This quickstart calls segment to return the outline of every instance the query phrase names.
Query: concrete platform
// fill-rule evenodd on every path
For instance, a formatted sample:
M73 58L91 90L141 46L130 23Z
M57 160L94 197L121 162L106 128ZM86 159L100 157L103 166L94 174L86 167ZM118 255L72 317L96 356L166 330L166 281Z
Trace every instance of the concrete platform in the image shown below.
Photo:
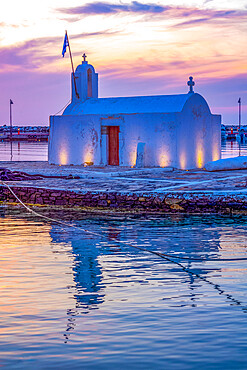
M220 204L224 204L224 209L231 213L236 210L247 213L247 170L208 172L204 170L195 170L185 171L168 168L146 168L142 169L111 167L56 166L50 165L46 162L1 162L0 166L16 171L22 171L31 174L40 174L54 176L80 176L80 179L45 178L41 180L33 180L13 182L7 182L11 186L16 188L52 190L59 192L59 199L54 200L55 204L66 205L66 201L72 193L85 198L85 194L98 194L101 201L100 204L92 202L92 207L115 208L125 208L140 208L145 209L145 203L147 203L146 209L151 208L167 211L167 207L157 206L157 198L162 203L172 206L171 210L180 212L200 212L221 209ZM130 197L134 195L133 203L130 198L127 204L121 203L123 196ZM182 207L183 201L195 205L192 207ZM42 199L37 193L37 196L32 203L37 204L36 199ZM118 198L112 198L114 194L122 197L120 202ZM90 207L91 202L87 201L85 206ZM64 198L62 192L66 193L63 201L56 202ZM46 192L46 202L50 199ZM81 200L78 205L84 206ZM140 202L135 199L142 198ZM87 195L87 200L91 198ZM166 199L170 199L167 204ZM41 204L45 204L44 200Z

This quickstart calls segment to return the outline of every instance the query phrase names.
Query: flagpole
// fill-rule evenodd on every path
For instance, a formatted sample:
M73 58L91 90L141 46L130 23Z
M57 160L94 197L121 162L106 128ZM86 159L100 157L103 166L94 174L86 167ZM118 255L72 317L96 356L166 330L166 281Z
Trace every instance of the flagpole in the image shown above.
M11 99L10 100L10 145L11 149L10 147L11 151L11 162L12 160L13 155L12 148L12 105L13 103Z
M241 99L240 97L238 101L239 105L239 131L241 127Z
M238 101L239 107L239 156L241 156L241 135L240 131L241 127L241 99L240 97Z
M76 85L76 81L75 76L73 63L71 49L70 50L70 45L68 35L66 30L66 32L67 38L69 50L70 57L72 69L73 78L74 80L75 92L78 99L79 99L79 96Z
M12 142L12 101L10 98L10 139Z

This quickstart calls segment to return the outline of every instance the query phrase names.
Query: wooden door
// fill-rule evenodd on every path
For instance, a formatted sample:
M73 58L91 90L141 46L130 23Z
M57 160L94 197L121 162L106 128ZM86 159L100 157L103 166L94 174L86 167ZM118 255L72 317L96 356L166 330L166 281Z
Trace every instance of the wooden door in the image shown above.
M109 142L108 140L109 149L108 164L111 165L119 165L119 126L108 126L108 136Z

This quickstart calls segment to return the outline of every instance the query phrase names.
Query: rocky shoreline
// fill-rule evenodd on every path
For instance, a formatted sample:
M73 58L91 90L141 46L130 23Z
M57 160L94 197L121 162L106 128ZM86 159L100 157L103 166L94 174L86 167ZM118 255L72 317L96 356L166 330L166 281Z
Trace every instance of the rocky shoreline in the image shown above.
M224 196L200 193L194 194L182 193L176 194L172 193L160 194L126 194L114 192L78 192L63 190L16 186L12 186L11 189L22 202L28 205L67 208L77 208L89 211L107 212L136 213L183 213L198 214L202 213L241 214L247 214L247 197L240 195L239 196L233 195ZM0 186L0 202L3 204L15 204L19 203L17 199L6 186Z
M109 167L57 166L51 166L46 162L2 162L0 189L0 204L18 204L18 200L11 191L24 203L31 206L39 206L52 208L84 210L88 212L119 213L163 214L167 213L210 214L247 214L247 170L223 171L208 172L204 170L196 170L184 171L166 168L146 168L140 169Z

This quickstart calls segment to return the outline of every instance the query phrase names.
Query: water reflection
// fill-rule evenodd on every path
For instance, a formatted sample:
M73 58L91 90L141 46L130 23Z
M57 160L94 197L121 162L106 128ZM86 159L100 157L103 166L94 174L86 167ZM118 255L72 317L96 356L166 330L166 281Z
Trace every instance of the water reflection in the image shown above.
M53 243L71 243L71 252L73 256L73 262L72 266L73 274L73 278L75 285L76 293L73 295L76 300L76 309L83 309L83 312L87 312L89 308L92 309L96 309L98 304L102 303L104 295L102 292L102 272L98 261L99 251L93 238L89 236L87 237L84 235L81 239L79 232L76 232L75 238L71 232L61 232L59 227L53 225L50 232Z
M61 228L54 224L51 228L50 233L53 243L71 243L72 265L73 277L74 285L67 287L69 291L73 290L73 296L76 302L74 308L67 308L68 321L64 336L65 338L65 342L67 342L71 331L75 329L76 325L76 317L80 314L87 314L90 310L97 309L100 304L104 302L104 297L101 268L98 261L99 251L93 237L82 235L77 231L73 233L69 230L63 229L61 233Z
M158 258L163 258L170 266L171 273L184 272L189 275L185 281L188 285L190 293L186 296L187 300L191 300L193 308L197 306L196 302L202 298L197 293L198 288L201 288L201 283L206 283L212 286L220 295L224 295L232 304L241 305L241 302L223 290L219 284L215 284L206 277L211 273L212 269L205 266L206 262L217 256L220 249L220 234L217 228L214 227L210 228L210 220L206 228L204 227L198 232L197 221L201 222L201 218L179 214L164 217L154 218L150 223L150 219L143 219L141 227L137 228L135 223L130 223L122 225L117 221L105 221L102 225L102 230L107 236L109 240L114 241L120 240L126 242L125 246L134 247L139 254L147 251L157 253ZM218 267L214 267L214 273L220 274L222 268ZM155 228L155 238L150 237ZM181 256L181 259L172 257L172 256ZM166 235L166 229L170 231ZM184 305L184 302L178 305L179 306ZM191 228L191 221L194 227Z
M48 142L19 142L13 141L15 142L0 142L0 161L47 161L48 157Z
M241 143L240 144L237 140L233 141L225 140L226 141L222 141L221 150L221 154L222 158L225 158L236 157L240 155L242 156L246 156L247 154L247 142Z
M177 274L185 273L185 277L181 280L182 285L187 284L188 293L186 297L186 303L180 294L176 297L169 297L169 301L178 300L176 307L188 305L191 300L191 306L196 307L200 302L202 296L199 292L205 283L209 285L234 305L241 305L240 300L229 294L217 283L211 281L210 276L212 272L217 276L221 275L221 266L212 260L219 257L221 232L221 228L214 226L218 223L224 225L223 217L216 218L179 215L170 215L172 216L131 219L126 220L106 218L91 219L87 227L94 232L99 233L100 237L95 236L79 238L77 231L75 236L71 233L58 233L56 225L51 228L51 236L54 243L71 242L74 261L72 266L76 291L74 295L76 302L75 309L68 309L68 314L71 318L67 330L70 331L75 325L75 316L81 313L87 313L104 302L104 286L103 281L108 277L101 271L106 271L107 267L102 256L114 256L114 264L122 263L122 273L129 271L134 275L139 274L140 266L140 258L145 255L141 268L149 274L147 280L157 273L156 269L166 269L165 275L172 282ZM118 267L114 272L117 284L122 284ZM172 258L174 254L183 258L180 259ZM139 277L138 282L142 284L145 282ZM123 263L123 253L126 258ZM83 220L83 229L85 225ZM81 222L76 225L80 226Z
M247 338L245 308L246 262L221 262L221 258L246 256L246 217L176 215L160 217L90 217L79 214L80 219L70 215L52 213L53 218L62 219L96 233L104 233L105 238L86 234L82 231L47 223L24 213L4 209L0 214L1 275L0 304L1 364L7 368L21 367L30 369L37 360L40 368L118 368L119 364L136 368L166 368L187 369L200 367L202 362L208 369L217 360L216 368L227 368L233 356L246 366L246 342ZM177 261L153 254L149 251L165 254L178 254L184 257L200 258L201 262L186 260ZM217 357L212 353L217 347ZM216 256L219 261L212 261Z

